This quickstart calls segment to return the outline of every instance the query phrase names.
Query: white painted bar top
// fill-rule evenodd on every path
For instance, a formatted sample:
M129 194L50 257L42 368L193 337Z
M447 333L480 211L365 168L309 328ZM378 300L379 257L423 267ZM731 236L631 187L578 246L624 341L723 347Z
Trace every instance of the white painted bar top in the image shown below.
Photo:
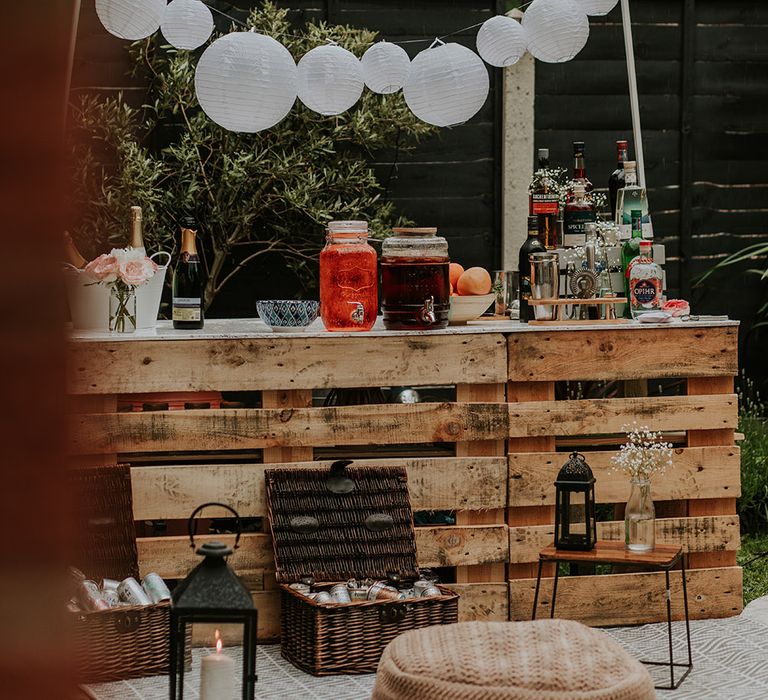
M206 319L204 328L199 330L174 330L171 321L158 321L156 329L139 331L129 334L80 331L70 330L69 340L83 342L130 342L151 340L166 341L266 338L278 339L283 338L364 337L450 335L489 333L553 332L566 331L633 330L641 332L645 329L656 328L665 328L671 331L682 328L738 327L739 322L734 320L715 320L683 321L676 319L669 323L653 324L631 321L623 323L602 323L571 325L531 325L515 321L478 320L444 329L425 331L391 331L384 328L381 317L379 317L373 329L366 332L327 332L319 318L303 332L274 332L259 318L235 319Z

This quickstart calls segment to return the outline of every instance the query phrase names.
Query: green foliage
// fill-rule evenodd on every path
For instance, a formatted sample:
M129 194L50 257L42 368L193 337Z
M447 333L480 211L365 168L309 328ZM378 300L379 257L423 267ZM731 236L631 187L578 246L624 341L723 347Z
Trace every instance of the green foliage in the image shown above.
M743 575L743 593L745 605L755 599L768 595L768 556L756 558L759 554L768 551L768 532L744 535L737 557L738 564L744 566Z
M136 73L147 77L149 102L140 109L130 107L123 95L108 99L85 97L73 107L77 135L73 164L76 205L83 218L71 231L80 246L91 255L113 245L124 245L127 235L127 211L132 203L143 206L147 248L174 250L178 219L185 214L195 214L201 223L202 255L207 274L206 304L246 265L266 254L278 254L309 288L315 285L316 259L323 242L325 224L331 219L366 218L375 237L394 224L401 223L391 203L382 201L383 188L368 163L376 152L391 148L405 150L434 130L411 115L400 94L381 96L365 91L357 106L338 117L324 117L308 110L298 100L288 117L271 129L257 134L232 133L216 125L199 109L194 90L195 55L147 40L130 46ZM250 13L248 25L281 41L296 58L331 39L359 56L375 40L375 32L321 23L294 29L287 19L287 11L267 2Z
M766 423L766 407L755 390L750 380L745 378L740 393L740 407L739 430L745 435L741 445L741 496L738 500L738 508L743 530L749 532L768 531L768 423Z

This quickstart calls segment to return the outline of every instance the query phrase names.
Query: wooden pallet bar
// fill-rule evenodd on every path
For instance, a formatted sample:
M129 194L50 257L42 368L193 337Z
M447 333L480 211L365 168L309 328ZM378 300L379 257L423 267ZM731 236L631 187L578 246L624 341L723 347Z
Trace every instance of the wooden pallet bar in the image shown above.
M460 619L504 620L529 618L538 552L553 541L554 480L573 443L584 452L595 474L598 503L622 505L630 494L627 477L611 469L624 426L634 421L675 436L674 467L653 482L653 498L670 506L657 521L657 541L683 546L691 566L688 577L693 617L721 617L741 610L741 570L733 563L740 542L735 500L740 493L739 450L733 443L738 407L731 380L737 371L737 323L723 322L640 327L633 324L568 327L528 327L507 322L421 333L330 334L317 332L285 337L270 333L257 321L210 321L202 333L184 334L161 327L156 338L74 338L69 346L70 459L76 466L130 462L135 520L181 522L201 503L213 500L230 504L244 517L265 519L264 471L272 467L300 469L331 465L335 454L370 467L398 465L406 467L415 512L455 512L455 524L417 526L416 539L419 565L455 570L455 589L461 593ZM557 614L595 624L627 624L664 618L658 574L636 572L562 577ZM274 639L279 633L279 597L275 590L272 544L267 530L246 533L230 562L252 591L259 610L259 638ZM312 401L317 392L337 387L456 386L455 399L448 402L322 407ZM202 391L255 393L245 408L117 412L120 396ZM683 395L558 399L557 382L634 382L677 377L688 386ZM140 568L173 579L184 577L197 561L184 536L139 537ZM621 541L624 522L616 520L599 523L599 537ZM553 565L545 566L540 614L546 616ZM209 509L201 517L227 517L228 511Z

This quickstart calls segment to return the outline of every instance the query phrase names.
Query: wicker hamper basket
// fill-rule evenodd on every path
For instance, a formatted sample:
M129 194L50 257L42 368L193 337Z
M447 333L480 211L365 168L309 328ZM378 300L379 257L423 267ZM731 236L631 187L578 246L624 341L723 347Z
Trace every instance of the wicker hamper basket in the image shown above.
M288 586L306 576L312 576L317 584L328 586L354 578L386 579L391 572L406 578L418 577L413 519L405 468L347 467L351 462L336 462L331 469L275 469L266 471L267 499L275 553L277 576L281 589L281 648L283 656L303 670L315 675L370 673L375 671L384 647L400 633L430 625L455 623L458 616L458 594L440 586L443 595L426 598L354 602L350 604L318 604Z
M163 602L147 606L121 607L103 611L72 613L72 647L77 665L78 679L82 682L105 682L143 676L168 673L170 602ZM138 575L138 559L133 518L130 471L128 465L72 470L73 502L78 505L75 515L78 540L73 564L98 583L101 578L121 579Z

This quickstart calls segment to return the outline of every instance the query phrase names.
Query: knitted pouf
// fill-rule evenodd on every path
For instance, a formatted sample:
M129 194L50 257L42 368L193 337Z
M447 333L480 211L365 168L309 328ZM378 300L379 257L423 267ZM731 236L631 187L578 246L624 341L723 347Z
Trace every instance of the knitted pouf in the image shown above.
M470 622L435 626L407 632L397 637L385 648L379 664L372 700L652 700L656 697L651 677L645 667L605 633L572 621L554 619L529 622Z

